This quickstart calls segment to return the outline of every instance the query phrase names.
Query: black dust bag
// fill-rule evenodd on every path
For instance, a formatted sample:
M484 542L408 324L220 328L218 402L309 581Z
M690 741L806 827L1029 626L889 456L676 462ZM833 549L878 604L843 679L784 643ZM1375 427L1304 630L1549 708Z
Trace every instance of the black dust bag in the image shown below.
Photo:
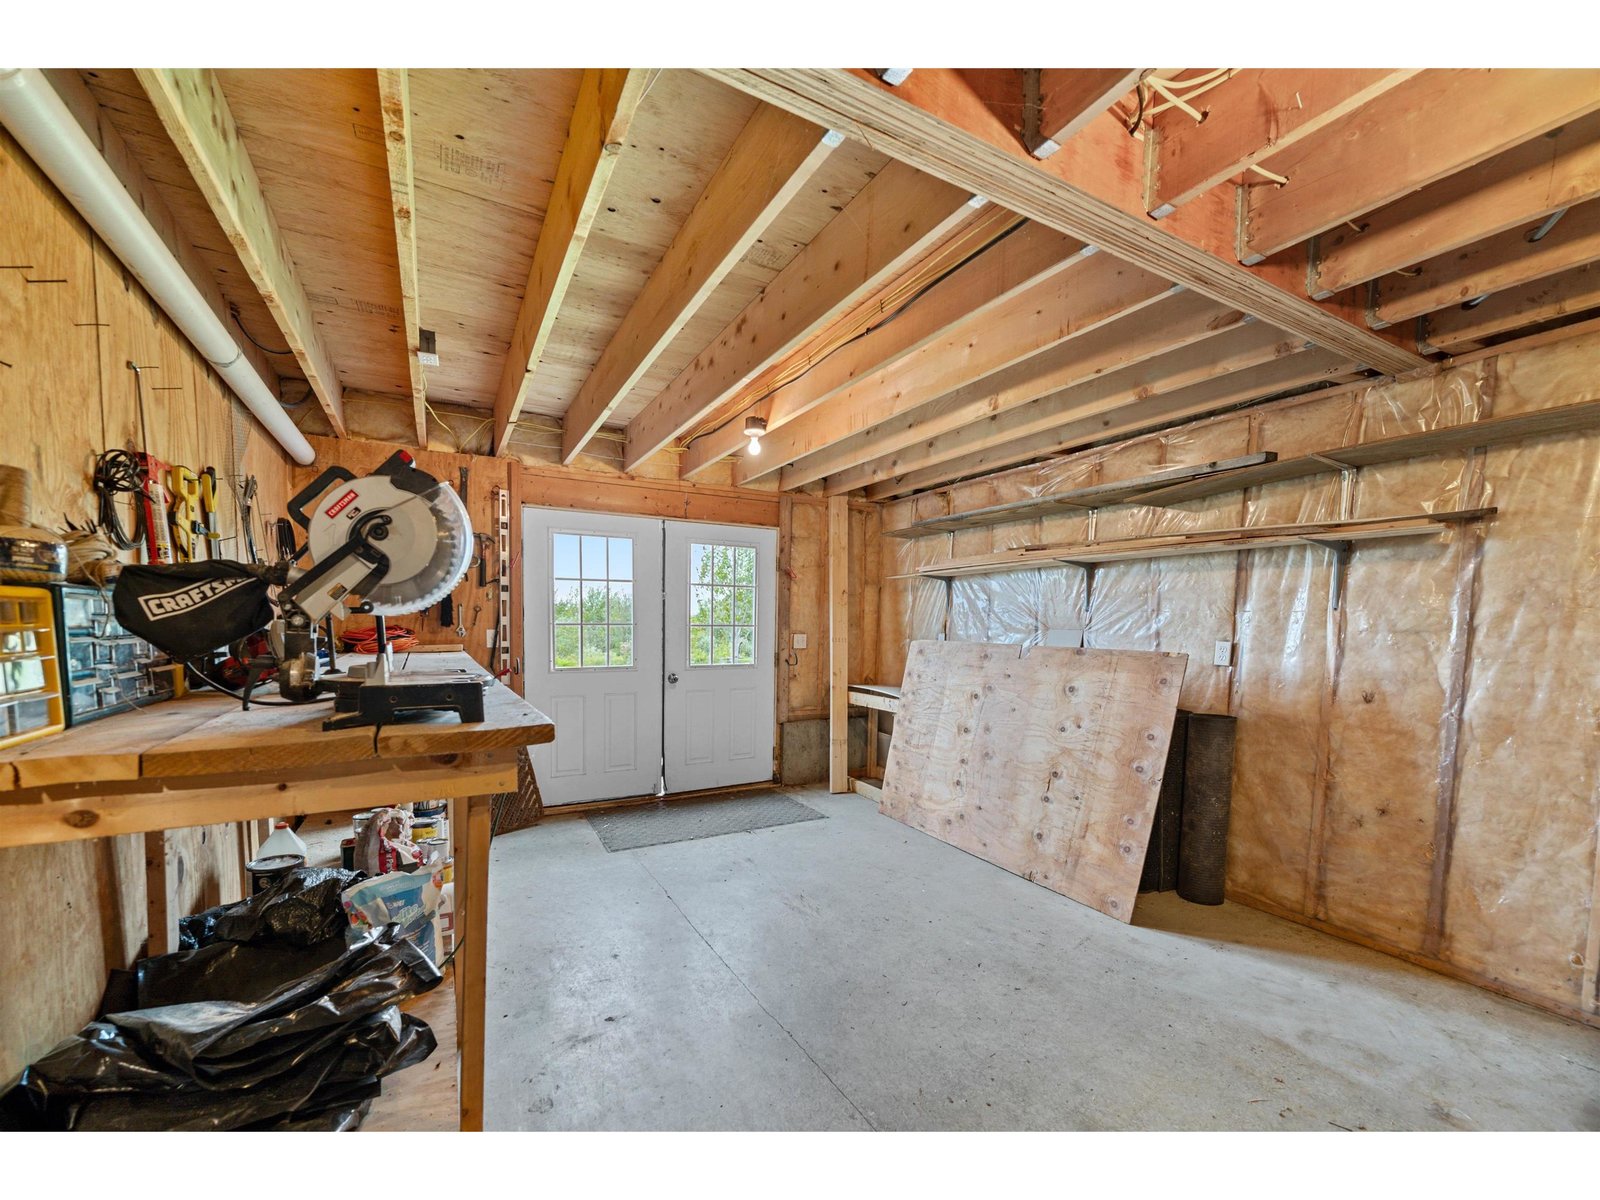
M260 575L260 568L231 561L213 560L173 564L128 565L122 568L114 588L114 614L123 627L180 660L199 657L240 640L265 627L273 617L266 581Z

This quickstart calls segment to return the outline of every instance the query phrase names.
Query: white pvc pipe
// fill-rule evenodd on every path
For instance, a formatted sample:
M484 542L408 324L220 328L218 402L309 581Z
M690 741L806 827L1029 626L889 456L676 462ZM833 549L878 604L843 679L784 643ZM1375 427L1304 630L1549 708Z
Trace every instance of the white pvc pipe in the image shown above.
M0 68L0 121L119 258L276 441L300 464L312 463L313 449L244 355L242 350L40 70Z

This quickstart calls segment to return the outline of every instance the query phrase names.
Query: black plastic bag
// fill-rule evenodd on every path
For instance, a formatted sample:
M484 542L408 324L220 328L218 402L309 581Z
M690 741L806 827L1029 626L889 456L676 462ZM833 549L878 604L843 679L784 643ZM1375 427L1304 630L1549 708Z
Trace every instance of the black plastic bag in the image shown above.
M303 947L321 943L342 934L349 924L342 905L341 894L364 876L337 868L298 868L248 899L179 919L180 950L193 950L221 941L252 943L270 941Z
M427 957L392 926L375 932L321 965L249 999L205 999L111 1014L56 1047L26 1070L17 1085L0 1097L0 1129L238 1129L326 1115L329 1121L349 1121L386 1074L424 1060L437 1045L426 1023L399 1011L394 1003L437 986L442 976ZM152 960L151 987L172 986L187 973L206 981L208 966L226 955L185 952ZM324 957L330 948L318 944L314 953Z

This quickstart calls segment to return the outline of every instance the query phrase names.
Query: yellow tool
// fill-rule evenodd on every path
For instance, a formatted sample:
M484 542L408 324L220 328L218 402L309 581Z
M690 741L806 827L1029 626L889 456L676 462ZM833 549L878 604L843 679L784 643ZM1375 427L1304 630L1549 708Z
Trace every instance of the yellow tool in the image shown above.
M206 467L199 474L200 494L199 498L201 515L198 529L205 539L207 560L215 558L217 548L216 543L220 541L222 536L218 527L217 512L217 475L214 468Z
M175 558L180 562L193 561L195 556L195 533L203 530L198 521L198 509L201 495L200 478L191 468L175 464L169 470L169 489L172 494L170 517Z

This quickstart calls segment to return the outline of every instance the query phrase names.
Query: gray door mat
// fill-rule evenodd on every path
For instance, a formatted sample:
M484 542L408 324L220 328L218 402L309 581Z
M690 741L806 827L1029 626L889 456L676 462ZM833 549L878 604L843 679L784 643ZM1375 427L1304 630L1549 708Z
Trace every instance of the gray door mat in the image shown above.
M593 813L586 818L606 849L612 852L724 835L827 818L823 814L784 794L773 792L756 794L731 794L726 796Z

